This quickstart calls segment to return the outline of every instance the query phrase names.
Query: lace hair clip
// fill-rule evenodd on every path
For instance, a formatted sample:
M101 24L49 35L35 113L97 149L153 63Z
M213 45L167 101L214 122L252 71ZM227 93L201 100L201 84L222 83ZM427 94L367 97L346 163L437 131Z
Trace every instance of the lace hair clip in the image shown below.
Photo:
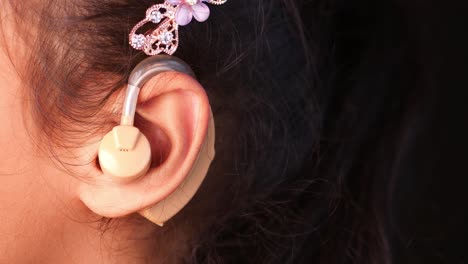
M217 5L223 4L228 0L166 0L161 4L156 4L150 7L146 12L146 17L133 28L129 35L129 43L134 49L144 51L147 55L152 56L164 53L171 55L177 50L179 43L179 38L178 27L187 25L191 22L193 18L200 22L206 21L210 14L210 9L206 3ZM136 33L148 23L154 24L155 28L142 33Z

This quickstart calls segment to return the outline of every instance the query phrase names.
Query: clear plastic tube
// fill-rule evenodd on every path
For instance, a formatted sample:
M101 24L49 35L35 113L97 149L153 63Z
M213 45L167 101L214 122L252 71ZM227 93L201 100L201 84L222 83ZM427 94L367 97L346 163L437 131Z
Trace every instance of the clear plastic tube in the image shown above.
M137 103L140 90L150 79L163 72L174 71L185 73L195 78L195 75L189 66L183 61L177 57L164 55L158 55L156 56L150 57L144 60L137 65L130 75L122 112L121 121L121 125L133 126Z

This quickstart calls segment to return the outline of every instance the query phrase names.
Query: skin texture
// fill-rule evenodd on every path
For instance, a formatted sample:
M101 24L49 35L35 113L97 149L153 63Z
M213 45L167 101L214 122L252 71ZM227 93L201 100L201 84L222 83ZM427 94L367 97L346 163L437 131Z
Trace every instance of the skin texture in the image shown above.
M21 92L21 83L18 75L6 54L2 51L0 65L0 80L2 84L0 98L0 120L2 124L0 131L0 144L3 150L0 157L0 209L2 221L0 228L0 263L31 263L35 260L55 262L64 259L69 249L64 245L73 242L77 242L82 238L94 243L81 243L80 251L86 250L85 247L96 246L96 235L94 239L91 230L67 217L67 204L77 204L70 195L69 189L61 187L73 184L73 178L63 176L51 163L47 158L38 154L28 133L27 125L31 123L24 111L24 98ZM56 252L56 248L63 248L63 252ZM70 256L71 260L77 256ZM26 248L28 253L24 254Z
M177 256L183 256L194 225L179 225L176 218L172 226L177 226L177 232L169 228L162 229L136 214L140 210L167 197L187 174L202 143L210 115L208 101L203 88L192 78L179 74L170 74L151 81L141 94L137 111L145 134L153 145L161 146L154 154L153 164L146 176L131 184L114 183L96 167L96 157L99 140L107 131L107 126L101 135L96 135L80 147L72 150L61 149L54 153L62 153L81 166L75 167L59 166L42 147L47 141L39 140L36 121L32 119L30 99L21 78L22 47L19 39L12 54L12 48L4 41L0 54L0 145L2 149L0 158L0 263L156 263L162 262L175 263ZM123 89L109 100L109 106L103 108L107 115L117 124L119 115L108 115L115 110L114 103L122 98ZM1 22L4 40L18 39L13 30L12 21L5 19ZM102 217L115 218L108 227L103 225ZM178 143L170 140L179 138ZM173 158L164 160L165 155ZM176 152L172 146L178 146Z

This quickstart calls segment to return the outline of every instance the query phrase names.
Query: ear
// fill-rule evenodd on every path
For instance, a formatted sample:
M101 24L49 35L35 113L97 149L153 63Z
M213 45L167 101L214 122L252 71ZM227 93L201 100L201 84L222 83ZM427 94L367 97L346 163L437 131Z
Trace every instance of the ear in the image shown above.
M166 72L155 77L142 88L140 93L135 124L148 139L151 145L152 153L152 164L147 174L127 183L113 181L111 176L96 170L89 181L80 181L78 195L82 202L95 213L105 217L120 217L139 212L152 221L161 224L180 210L188 202L200 185L214 156L214 134L208 135L208 131L214 131L212 115L208 99L203 88L196 80L185 74L174 72ZM163 202L172 202L166 209L162 206ZM182 186L186 189L181 192Z

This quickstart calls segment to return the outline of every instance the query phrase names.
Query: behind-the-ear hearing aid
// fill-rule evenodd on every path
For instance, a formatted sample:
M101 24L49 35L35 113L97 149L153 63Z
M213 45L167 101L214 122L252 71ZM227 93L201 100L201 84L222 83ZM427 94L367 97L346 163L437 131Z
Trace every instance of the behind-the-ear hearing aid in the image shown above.
M146 59L136 66L130 75L126 95L124 101L120 125L113 128L102 140L99 150L99 163L103 172L110 176L112 176L114 180L124 182L133 180L146 173L151 163L151 150L149 141L134 125L134 120L137 102L140 90L151 78L161 73L169 71L178 71L195 77L193 71L181 60L175 57L163 56L154 56Z
M134 125L134 120L139 92L142 87L152 78L161 73L171 71L181 72L195 77L194 73L186 63L173 56L160 55L145 59L135 67L130 76L124 102L120 125L113 128L103 139L100 145L98 154L100 167L104 173L116 181L122 183L130 182L147 173L151 163L151 147L147 138ZM213 115L212 115L207 134L201 149L190 173L176 190L163 200L139 213L160 226L183 208L193 196L201 184L215 155L214 148L214 140L215 136Z

